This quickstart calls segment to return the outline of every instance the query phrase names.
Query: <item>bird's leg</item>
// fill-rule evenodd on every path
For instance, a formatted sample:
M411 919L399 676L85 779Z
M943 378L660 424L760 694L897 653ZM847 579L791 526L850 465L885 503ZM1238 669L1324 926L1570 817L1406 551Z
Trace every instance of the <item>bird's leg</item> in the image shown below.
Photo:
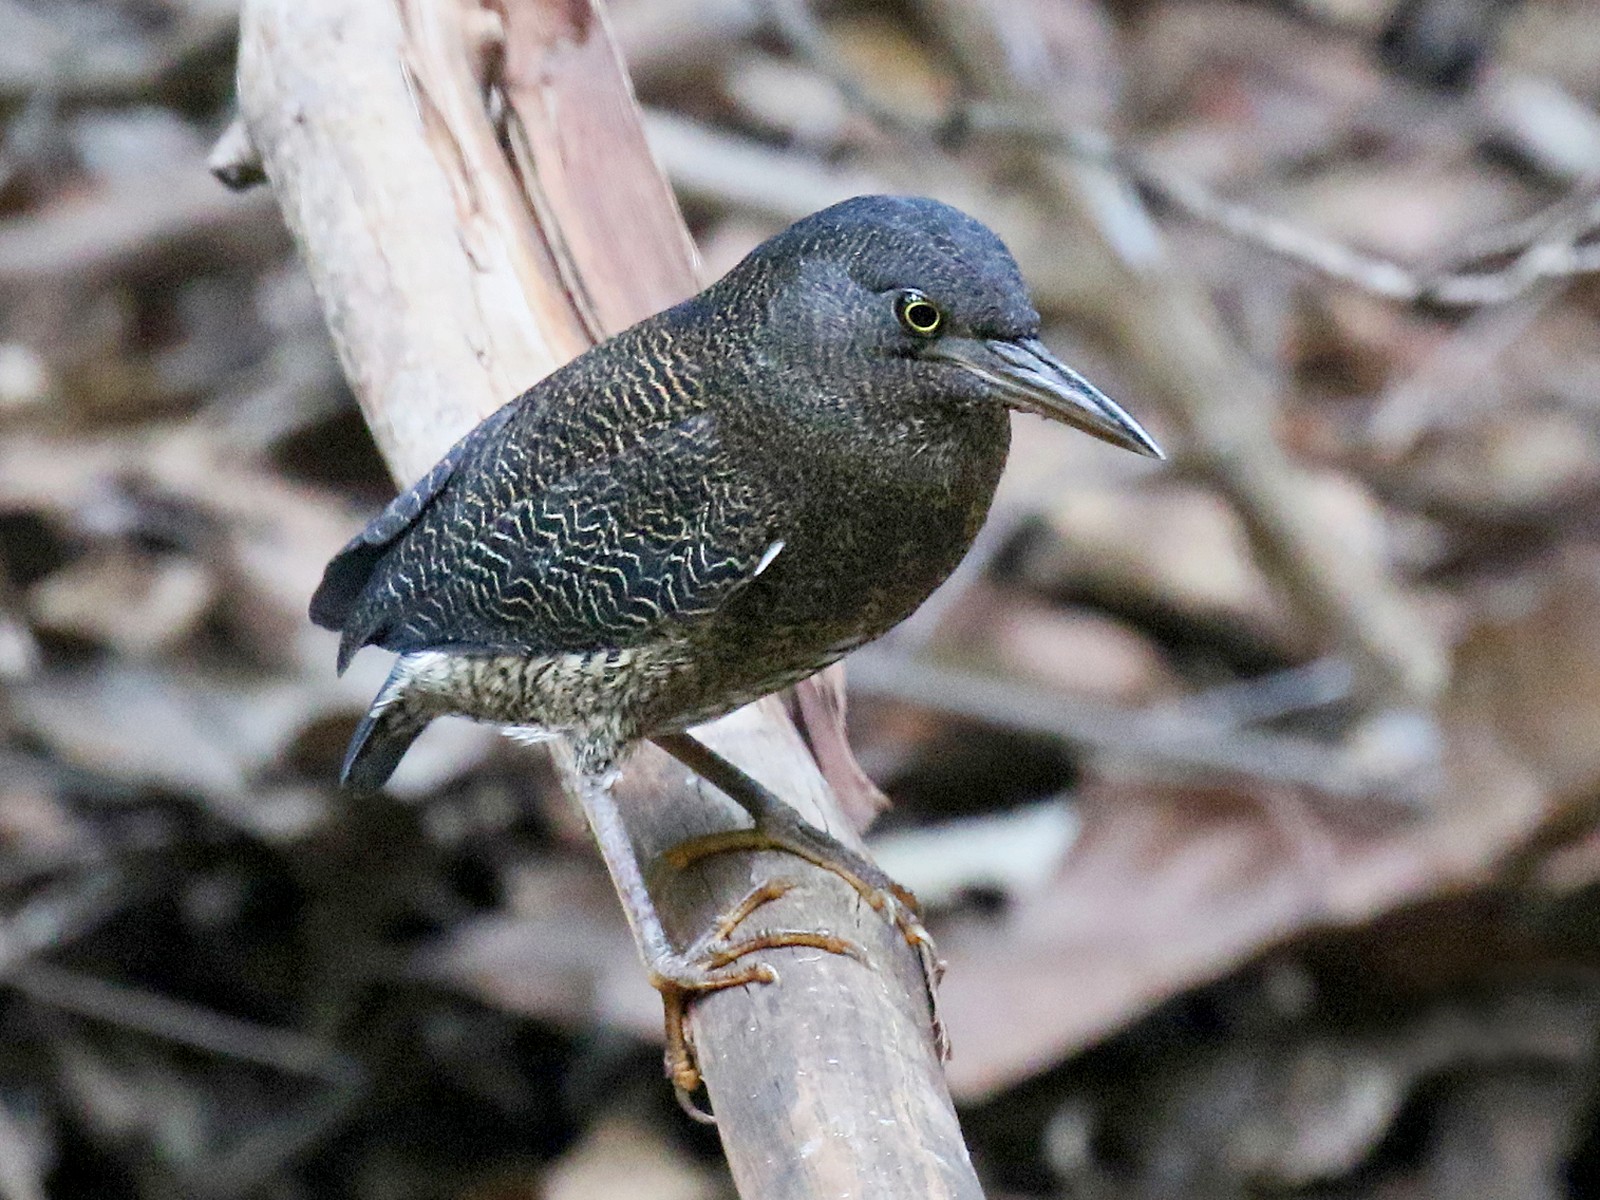
M665 852L666 862L679 869L706 857L740 850L778 850L791 853L839 876L877 910L894 922L913 946L931 946L932 938L921 924L916 898L863 856L804 820L790 805L745 772L686 732L654 736L657 745L738 803L752 817L753 828L731 830L692 839Z
M652 985L663 995L667 1073L687 1111L699 1115L687 1098L701 1082L686 1022L688 1004L695 995L748 984L779 982L776 970L768 964L742 962L750 953L799 945L859 958L863 957L855 944L829 934L795 931L769 931L733 942L730 935L757 909L785 894L795 885L791 881L773 880L756 887L682 954L674 949L645 883L643 872L611 789L609 776L585 772L580 777L580 802L617 891Z
M663 858L678 870L704 858L737 851L777 850L790 853L834 874L851 886L869 905L892 922L918 954L932 1014L933 1031L941 1056L948 1056L948 1041L937 1014L936 989L944 970L932 938L921 921L916 898L865 857L809 823L772 791L688 733L661 734L652 739L659 747L733 799L751 816L753 828L731 830L695 838L667 850Z

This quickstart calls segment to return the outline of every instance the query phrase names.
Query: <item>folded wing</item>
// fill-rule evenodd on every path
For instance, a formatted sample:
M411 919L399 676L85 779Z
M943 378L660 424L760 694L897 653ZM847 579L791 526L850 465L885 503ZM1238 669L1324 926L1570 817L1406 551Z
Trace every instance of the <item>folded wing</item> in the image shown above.
M340 667L364 644L401 652L442 648L535 655L625 647L647 641L666 626L693 621L713 611L756 574L773 539L773 520L757 493L728 469L709 414L696 414L604 456L567 460L546 479L517 479L515 464L495 452L511 420L510 405L463 439L427 477L398 498L332 561L310 608L316 623L342 631Z

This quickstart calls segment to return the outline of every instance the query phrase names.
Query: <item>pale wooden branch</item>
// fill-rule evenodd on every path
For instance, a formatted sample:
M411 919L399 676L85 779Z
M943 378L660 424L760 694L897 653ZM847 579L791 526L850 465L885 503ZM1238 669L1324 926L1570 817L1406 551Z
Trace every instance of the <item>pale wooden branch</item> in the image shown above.
M591 338L678 298L696 282L690 246L667 190L645 150L636 110L600 12L585 1L523 0L492 5L462 0L291 0L248 0L244 8L238 85L244 121L311 273L347 374L396 478L414 479L477 420L585 347ZM828 929L865 947L872 967L841 956L786 949L770 955L782 983L716 993L693 1006L693 1032L735 1180L743 1196L784 1200L879 1197L971 1198L980 1196L934 1050L919 963L902 938L832 877L786 857L732 857L660 882L656 898L675 936L686 940L770 871L803 883L763 913L763 925ZM708 741L843 840L859 844L778 703L767 700L704 730ZM644 861L684 838L737 823L731 803L652 748L630 760L620 792Z

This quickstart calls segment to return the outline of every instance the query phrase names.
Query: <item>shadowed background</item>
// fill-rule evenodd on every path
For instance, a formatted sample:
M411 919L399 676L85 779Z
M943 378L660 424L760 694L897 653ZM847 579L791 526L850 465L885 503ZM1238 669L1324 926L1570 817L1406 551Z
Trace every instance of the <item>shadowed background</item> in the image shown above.
M999 505L972 564L914 622L852 665L851 734L864 766L896 801L871 838L880 861L928 902L946 958L951 1082L991 1196L1585 1196L1594 1188L1597 718L1600 707L1600 346L1593 235L1600 154L1600 20L1582 3L1081 3L849 5L673 0L612 6L653 140L713 276L787 221L858 191L924 191L968 208L1007 238L1034 288L1051 345L1150 424L1177 460L1161 471L1023 417ZM268 195L228 195L203 170L229 114L236 10L220 0L0 3L0 1031L0 1196L728 1196L714 1141L679 1117L658 1074L658 1014L587 836L540 757L463 723L430 731L396 778L397 802L343 798L330 787L344 740L386 668L375 653L335 680L332 639L303 618L324 560L391 492Z

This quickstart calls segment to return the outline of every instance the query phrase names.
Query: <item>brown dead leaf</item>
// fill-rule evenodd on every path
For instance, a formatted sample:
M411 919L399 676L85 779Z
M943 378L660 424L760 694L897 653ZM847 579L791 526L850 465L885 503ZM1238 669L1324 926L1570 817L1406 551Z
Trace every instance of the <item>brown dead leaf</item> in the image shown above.
M1403 488L1412 501L1435 512L1452 512L1476 520L1504 521L1518 518L1541 517L1563 505L1600 494L1600 440L1590 419L1572 410L1519 404L1491 379L1475 380L1473 403L1486 409L1464 428L1447 429L1418 447L1403 463ZM1439 403L1460 410L1467 402L1449 393Z
M1178 693L1180 683L1150 640L1127 623L1085 609L1067 608L980 581L954 606L941 631L941 641L959 654L983 660L987 669L1102 700L1133 704L1169 698Z
M29 592L29 611L35 623L46 631L83 638L135 659L153 657L193 635L216 599L216 582L211 573L195 561L178 556L141 554L126 547L112 546L83 557L37 583Z
M1358 245L1403 262L1417 262L1448 255L1464 236L1523 216L1532 205L1526 191L1505 175L1490 175L1467 161L1452 169L1437 161L1415 160L1401 165L1390 161L1358 164L1319 175L1307 183L1286 190L1276 199L1297 223L1320 231L1338 243ZM1465 159L1466 145L1459 149Z
M333 711L349 711L362 685L330 679L315 683L289 679L243 680L229 673L211 674L192 668L114 660L73 670L56 670L9 691L15 721L66 763L129 783L206 797L221 814L250 828L261 815L253 805L254 786L304 727Z
M522 864L513 875L506 909L458 923L445 938L421 952L413 968L426 978L442 982L504 1010L578 1028L597 1020L644 1038L661 1038L661 1002L640 971L637 953L607 876L594 859L536 860Z
M1095 1174L1098 1166L1073 1128L1099 1131L1101 1141L1120 1146L1124 1170L1162 1182L1166 1194L1194 1196L1274 1195L1336 1184L1375 1160L1409 1109L1428 1111L1424 1169L1473 1170L1498 1183L1495 1191L1467 1190L1464 1179L1425 1194L1433 1197L1542 1195L1504 1184L1507 1173L1543 1169L1558 1160L1564 1130L1580 1100L1573 1088L1592 1056L1593 999L1569 988L1520 982L1482 988L1468 999L1453 999L1321 1029L1310 1012L1292 1023L1261 1016L1238 1024L1225 1021L1210 1037L1158 1056L1133 1078L1122 1080L1096 1114L1084 1092L1071 1096L1052 1121L1052 1164L1067 1182ZM1523 1095L1545 1132L1518 1145L1462 1146L1432 1116L1437 1104L1468 1129L1497 1111L1494 1103L1455 1105L1454 1095L1484 1090ZM1532 1075L1559 1086L1539 1097L1518 1085Z
M322 676L333 659L329 636L306 620L306 606L328 559L361 524L361 515L234 452L223 429L199 425L119 436L65 437L19 436L0 442L0 507L28 511L93 543L154 532L203 562L215 589L217 618L255 664ZM89 599L71 600L78 585L70 578L50 601L98 625L97 634L104 637L120 621L138 622L124 614L93 612ZM116 578L101 578L102 592L116 593ZM177 609L153 627L172 626Z
M1496 737L1560 797L1591 796L1600 785L1600 625L1600 551L1574 545L1540 576L1525 576L1501 590L1495 610L1484 614L1458 648L1453 685L1445 703L1451 719L1475 725Z
M1178 485L1123 491L1077 489L1057 498L1047 517L1052 538L1029 555L1023 567L1023 578L1043 590L1138 601L1174 611L1192 621L1246 631L1271 642L1289 641L1287 613L1251 556L1246 535L1236 515L1218 495L1196 487Z
M1172 995L1216 978L1263 949L1307 929L1365 921L1407 901L1485 878L1501 854L1528 834L1545 810L1543 793L1524 770L1476 731L1455 725L1446 731L1448 776L1437 811L1428 819L1375 831L1345 828L1313 815L1293 795L1251 796L1222 789L1096 780L1081 797L1082 832L1057 880L994 922L973 923L940 935L949 965L940 1003L957 1050L948 1070L953 1090L965 1098L981 1097L1030 1076L1128 1023Z
M45 773L6 761L0 781L0 854L13 869L24 863L70 858L73 854L95 846L95 838L91 828L60 798L59 791Z
M719 1175L689 1157L685 1151L667 1142L660 1129L617 1113L603 1119L549 1171L543 1193L544 1200L616 1200L621 1197L647 1196L654 1200L722 1200L730 1192Z
M952 97L953 81L929 53L929 48L902 19L868 6L827 24L835 48L855 77L871 88L873 96L897 111L931 123L945 115Z
M1295 20L1287 13L1273 14L1248 5L1202 0L1153 6L1142 18L1128 46L1127 72L1133 103L1157 124L1148 143L1165 161L1214 184L1258 179L1344 139L1381 95L1382 75L1358 42Z
M836 85L797 63L762 55L750 55L729 66L724 84L732 101L751 122L801 147L824 152L837 147L858 119Z

